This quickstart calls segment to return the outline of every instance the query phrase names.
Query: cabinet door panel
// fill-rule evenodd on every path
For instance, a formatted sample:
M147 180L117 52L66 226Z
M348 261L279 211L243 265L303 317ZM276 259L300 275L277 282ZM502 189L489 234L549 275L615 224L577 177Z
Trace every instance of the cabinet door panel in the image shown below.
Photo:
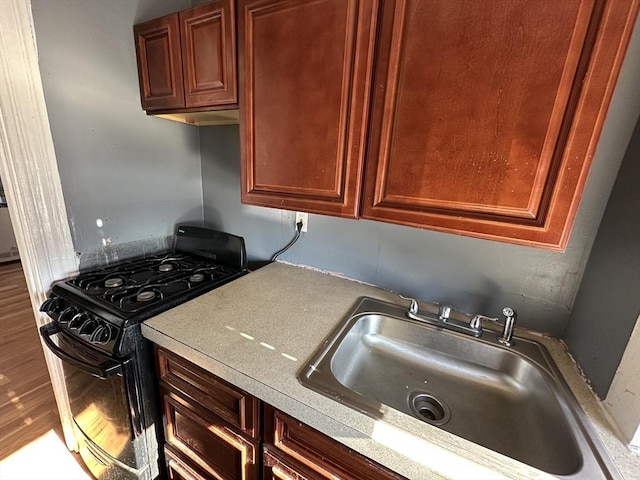
M217 0L179 13L182 43L183 68L185 83L185 103L187 108L216 104L237 103L237 97L235 59L236 54L235 31L235 16L234 5L231 0Z
M626 44L638 2L586 0L558 1L498 0L490 2L468 2L464 0L398 0L385 3L381 32L372 130L363 217L553 248L564 248L621 59L618 48ZM609 72L593 82L588 81L594 70Z
M180 42L178 14L173 14L134 26L134 34L136 41L136 50L138 65L142 108L148 110L184 107L184 93L180 49Z
M284 454L282 460L292 466L299 464L304 469L294 469L298 471L302 478L325 478L329 479L338 478L345 480L358 480L364 478L371 480L403 480L403 477L370 460L351 450L347 447L293 418L265 404L264 409L264 441L272 446L270 450ZM286 473L287 469L280 469L277 473L282 476ZM287 462L288 457L291 461Z
M244 203L355 217L358 206L366 129L377 5L377 1L343 0L317 0L301 2L286 0L256 1L239 1L239 53L241 92L242 199Z
M188 462L181 458L179 454L171 450L171 447L165 447L164 452L166 461L168 476L168 480L206 480L206 476L202 472L198 472L196 467L189 465Z
M263 480L322 480L336 477L329 477L320 475L319 473L309 469L293 459L283 454L270 445L265 444L263 448Z
M196 413L184 405L184 401L169 391L163 390L163 400L166 423L166 443L187 457L195 464L209 475L219 478L243 480L252 480L257 478L257 458L259 446L256 442L246 439L227 427L216 417L203 411Z
M162 348L156 348L158 375L162 383L168 385L170 389L177 391L183 399L198 403L237 429L258 440L259 428L259 403L256 398L239 389L182 358Z

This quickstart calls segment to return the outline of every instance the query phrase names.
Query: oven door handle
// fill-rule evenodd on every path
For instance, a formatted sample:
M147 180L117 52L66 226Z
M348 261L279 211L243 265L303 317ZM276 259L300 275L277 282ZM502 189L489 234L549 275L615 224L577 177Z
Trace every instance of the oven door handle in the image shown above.
M62 360L77 368L98 378L105 379L121 372L123 368L132 358L123 361L109 362L106 367L102 368L71 355L63 350L57 345L53 341L50 337L62 331L62 328L57 324L51 323L40 328L40 335L50 351Z

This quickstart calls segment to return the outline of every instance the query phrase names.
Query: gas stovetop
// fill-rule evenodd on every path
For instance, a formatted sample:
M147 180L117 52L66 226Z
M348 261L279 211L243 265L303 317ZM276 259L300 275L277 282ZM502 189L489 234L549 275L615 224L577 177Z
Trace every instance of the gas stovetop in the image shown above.
M183 253L168 253L126 262L112 267L99 269L81 274L65 283L69 288L78 290L104 305L116 310L124 318L131 318L137 315L143 315L147 311L156 309L160 306L170 304L187 296L212 289L227 282L237 276L238 272L207 259Z
M127 350L127 329L138 324L142 321L225 284L247 273L247 265L244 240L240 237L209 229L182 226L177 228L174 251L136 259L82 273L72 279L55 284L49 298L41 307L41 311L48 313L59 330L109 353L120 354Z

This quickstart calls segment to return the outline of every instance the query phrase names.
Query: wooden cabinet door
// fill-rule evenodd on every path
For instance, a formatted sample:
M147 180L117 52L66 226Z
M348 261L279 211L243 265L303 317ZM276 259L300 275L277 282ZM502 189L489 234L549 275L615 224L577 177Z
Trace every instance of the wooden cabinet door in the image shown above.
M162 348L156 347L156 358L158 375L161 385L175 392L185 401L205 409L223 420L233 428L257 441L259 440L259 419L260 403L258 399L217 377L177 355Z
M185 104L187 108L216 105L237 104L236 44L234 1L230 0L216 0L179 13L182 48L183 69L185 88Z
M238 5L241 152L242 158L242 202L249 204L356 218L359 201L373 54L378 0L239 0Z
M301 480L329 479L356 480L364 479L373 480L404 480L404 478L354 451L299 421L268 405L264 404L263 424L264 458L266 468L264 474L265 478L277 478Z
M166 449L177 451L205 473L204 477L219 478L231 480L254 480L258 479L259 443L245 437L226 425L221 419L200 408L197 404L192 404L169 390L162 388L162 397L165 417Z
M184 94L182 70L178 13L166 16L143 23L134 26L142 108L146 110L154 110L184 107Z
M263 450L263 471L262 480L323 480L327 478L297 462L288 456L283 454L273 447L265 443Z
M164 450L168 476L168 480L208 480L202 472L198 472L196 468L188 464L188 461L184 461L178 454L168 448Z
M373 219L559 250L563 250L566 245L600 131L638 9L638 0L502 0L488 1L448 0L386 0L381 23L363 217Z

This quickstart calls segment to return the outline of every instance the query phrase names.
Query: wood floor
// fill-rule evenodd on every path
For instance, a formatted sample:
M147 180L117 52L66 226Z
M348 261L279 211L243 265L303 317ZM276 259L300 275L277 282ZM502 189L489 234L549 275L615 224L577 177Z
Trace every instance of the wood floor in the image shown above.
M61 436L61 427L56 405L22 269L20 262L0 263L0 461L52 429Z

